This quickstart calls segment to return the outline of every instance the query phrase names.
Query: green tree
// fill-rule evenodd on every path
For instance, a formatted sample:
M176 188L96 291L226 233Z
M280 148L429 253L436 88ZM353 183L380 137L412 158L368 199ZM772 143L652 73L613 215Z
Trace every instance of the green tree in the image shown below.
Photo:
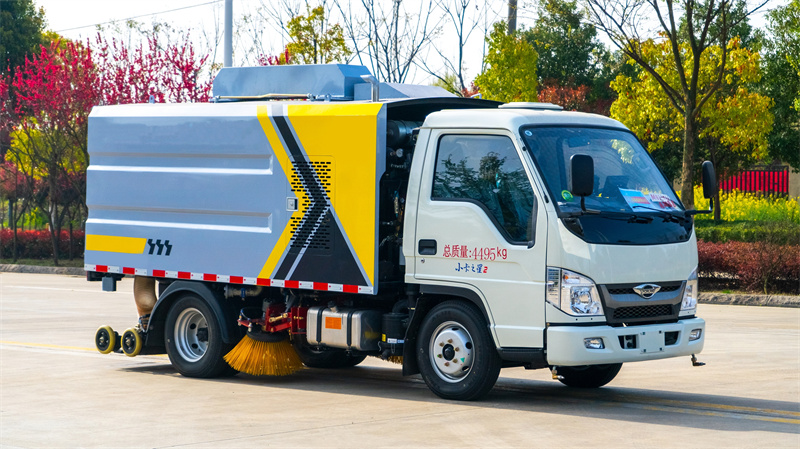
M50 41L45 41L42 35L45 24L44 10L41 8L37 9L32 0L26 0L4 1L0 0L0 78L5 78L5 83L10 84L15 68L25 63L26 55L35 54L41 45ZM8 118L8 111L0 110L0 157L4 156L10 145L10 132L14 125ZM8 107L9 102L15 95L13 91L6 91L4 97L0 99L0 108Z
M351 54L345 42L341 25L337 24L329 25L329 18L325 18L325 11L323 5L312 8L309 5L307 15L298 15L288 21L287 28L292 42L287 45L287 49L291 57L290 63L299 64L321 64L339 62L345 62Z
M769 27L775 37L775 47L783 51L787 60L797 73L800 75L800 0L792 0L789 4L773 9L769 15L770 23ZM794 103L796 110L800 110L800 89L796 87L794 91L795 97Z
M540 3L537 20L532 28L521 33L524 39L530 43L538 55L537 72L540 84L554 84L565 86L591 85L601 72L601 64L607 52L604 47L596 38L596 30L594 25L584 21L584 17L578 9L577 0L546 0Z
M486 69L476 77L475 82L486 99L508 102L515 101L537 101L537 84L536 67L538 56L532 45L520 37L518 33L507 35L505 23L499 22L493 25L493 30L487 38L488 48L484 61Z
M724 51L717 46L710 47L704 53L698 68L698 89L705 89L708 84L714 83L724 57L723 85L714 92L696 120L698 127L699 155L707 155L715 164L718 173L740 169L742 164L763 158L767 153L767 137L773 127L772 101L769 97L750 91L747 86L757 82L761 79L760 54L741 47L737 38L729 43ZM625 123L646 144L649 151L655 152L664 148L675 148L675 144L685 138L685 121L682 113L670 105L670 100L658 81L649 71L643 71L635 78L619 75L611 85L620 95L611 108L611 116ZM673 54L670 41L666 40L657 43L650 40L642 43L641 54L647 64L655 69L656 75L668 83L677 83L678 72L673 70ZM679 49L686 64L690 64L693 59L685 54L692 51L688 44L682 44ZM671 161L672 155L667 152L658 155ZM720 208L717 200L717 214Z
M0 59L0 74L5 74L24 63L26 55L35 53L44 42L42 34L45 26L44 9L35 7L33 0L15 0L13 1L0 1Z
M774 127L768 138L769 142L768 157L773 160L779 160L790 165L796 169L800 169L800 113L800 109L796 107L797 97L786 93L797 92L800 97L800 74L791 64L786 56L785 47L782 43L775 41L767 41L765 45L765 53L763 59L763 70L764 74L760 86L760 92L773 99L774 105L772 109L775 119Z

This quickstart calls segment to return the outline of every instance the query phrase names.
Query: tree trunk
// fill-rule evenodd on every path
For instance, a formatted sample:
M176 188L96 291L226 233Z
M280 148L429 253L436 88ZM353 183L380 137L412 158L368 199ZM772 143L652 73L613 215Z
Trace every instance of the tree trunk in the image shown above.
M53 249L53 258L54 266L59 266L59 238L60 230L56 224L56 219L57 205L54 200L50 199L48 218ZM53 189L51 192L55 191Z
M697 143L696 122L694 115L694 107L687 104L685 111L684 145L681 180L681 200L687 210L694 209L693 181L694 156Z
M71 262L74 258L73 249L73 224L71 219L70 218L69 225L69 246L68 253L69 259Z
M9 209L9 219L12 224L13 233L12 256L12 263L17 261L18 246L17 227L16 205L16 201L11 201Z
M710 204L713 204L714 223L719 223L721 219L721 207L719 191L718 187L720 183L719 181L721 174L717 168L721 166L721 163L724 158L719 156L718 147L718 141L712 141L709 145L709 149L711 157L711 161L715 168L715 177L714 182L717 187L717 191L712 199L710 199Z

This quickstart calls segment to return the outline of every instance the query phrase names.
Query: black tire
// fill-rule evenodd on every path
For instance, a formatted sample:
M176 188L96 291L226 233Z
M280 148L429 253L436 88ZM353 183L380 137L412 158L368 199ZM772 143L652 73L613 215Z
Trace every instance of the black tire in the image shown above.
M620 371L622 363L616 364L595 365L581 366L560 366L556 369L560 382L570 387L581 388L596 388L601 387L611 382Z
M232 369L223 358L234 346L223 343L219 319L205 302L196 296L192 295L185 295L177 300L170 309L167 315L165 330L165 345L170 361L179 373L187 377L212 378L231 374Z
M476 400L488 393L497 381L502 363L486 322L481 312L471 304L458 301L446 301L434 307L423 320L418 336L417 351L417 360L421 374L427 385L436 395L445 399L460 400Z
M340 349L334 349L316 350L309 346L304 337L294 337L293 344L297 353L304 365L311 368L334 369L352 367L357 365L365 360L366 356L349 354L346 350Z

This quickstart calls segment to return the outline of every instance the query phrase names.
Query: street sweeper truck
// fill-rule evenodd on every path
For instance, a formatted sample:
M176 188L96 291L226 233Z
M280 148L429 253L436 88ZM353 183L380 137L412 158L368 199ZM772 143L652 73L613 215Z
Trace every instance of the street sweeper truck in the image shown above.
M419 374L436 396L458 400L478 399L493 387L502 367L549 368L554 378L571 387L599 387L611 381L624 363L698 354L704 346L704 321L696 316L698 288L694 211L686 209L638 139L618 121L597 115L565 111L549 103L507 103L455 97L436 87L377 82L363 66L343 65L222 68L213 85L213 101L203 104L148 104L97 106L90 115L85 268L88 278L113 291L122 276L132 276L139 320L121 334L107 326L99 327L94 339L99 352L129 355L166 353L177 372L189 377L211 377L241 372L257 375L287 375L303 367L336 368L355 366L369 355L401 363L403 375ZM706 195L714 194L713 167L706 163L703 170Z

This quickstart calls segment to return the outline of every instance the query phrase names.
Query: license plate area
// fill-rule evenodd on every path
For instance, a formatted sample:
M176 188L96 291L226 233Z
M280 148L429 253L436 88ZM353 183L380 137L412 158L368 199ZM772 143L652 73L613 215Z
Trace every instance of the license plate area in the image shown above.
M643 331L637 334L638 346L641 353L645 354L663 352L664 350L665 343L663 331Z

